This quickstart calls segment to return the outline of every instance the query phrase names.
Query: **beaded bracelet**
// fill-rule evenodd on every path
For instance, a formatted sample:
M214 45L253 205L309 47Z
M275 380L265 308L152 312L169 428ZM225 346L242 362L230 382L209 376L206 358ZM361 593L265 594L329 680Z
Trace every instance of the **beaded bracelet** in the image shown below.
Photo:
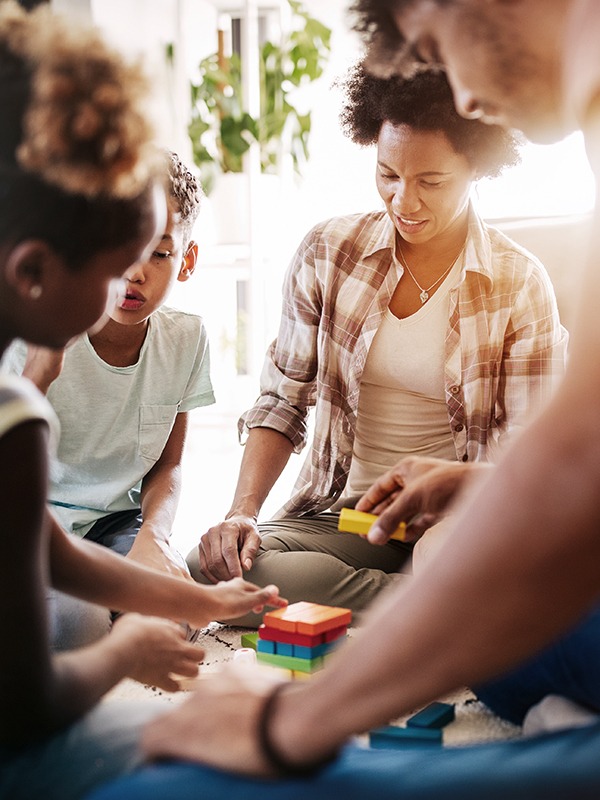
M338 749L326 756L305 764L298 764L289 762L278 752L270 738L268 729L279 694L290 684L286 683L280 683L274 687L266 697L257 722L258 741L263 756L279 777L307 777L315 773L335 760L338 754Z

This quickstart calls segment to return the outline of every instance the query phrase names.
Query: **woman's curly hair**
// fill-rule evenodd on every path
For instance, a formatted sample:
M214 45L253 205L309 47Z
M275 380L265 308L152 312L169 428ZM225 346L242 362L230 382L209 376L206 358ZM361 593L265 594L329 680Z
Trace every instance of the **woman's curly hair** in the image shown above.
M3 123L19 131L21 138L13 152L16 162L24 170L66 191L91 196L131 197L139 193L148 182L152 160L154 132L146 111L149 87L140 66L127 64L120 56L110 50L95 30L73 26L43 6L28 13L10 0L1 0L0 5L0 101L7 92L13 98ZM13 153L0 151L0 160L12 159Z
M456 111L451 89L444 72L431 70L417 72L411 77L394 76L383 78L369 74L362 61L350 70L343 84L345 102L341 115L342 129L353 141L362 145L371 145L377 142L382 124L388 122L397 125L409 125L412 129L444 132L455 151L465 156L481 177L496 177L504 168L516 165L519 161L518 145L520 141L515 134L498 126L463 118Z

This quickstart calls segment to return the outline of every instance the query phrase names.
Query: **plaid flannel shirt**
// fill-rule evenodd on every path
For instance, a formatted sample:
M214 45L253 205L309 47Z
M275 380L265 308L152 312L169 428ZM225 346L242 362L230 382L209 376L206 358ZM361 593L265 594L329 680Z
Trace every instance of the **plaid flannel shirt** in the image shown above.
M339 496L346 483L352 456L361 379L367 353L403 270L395 252L395 230L387 214L383 211L335 218L316 225L305 237L290 265L284 282L282 315L278 335L269 348L262 371L260 397L239 420L240 441L253 426L275 429L289 438L298 453L308 439L307 414L315 406L313 442L291 496L278 515L295 516L327 510ZM501 439L544 403L565 366L567 333L560 323L554 292L547 272L535 257L494 228L485 225L471 207L459 284L450 291L449 318L445 343L445 392L449 425L454 439L457 460L492 460Z

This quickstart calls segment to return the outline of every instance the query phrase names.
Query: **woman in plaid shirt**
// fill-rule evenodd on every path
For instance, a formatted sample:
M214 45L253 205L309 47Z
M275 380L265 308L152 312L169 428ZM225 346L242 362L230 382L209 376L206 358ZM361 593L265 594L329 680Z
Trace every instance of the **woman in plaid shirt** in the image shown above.
M544 402L564 367L567 335L559 320L555 297L547 272L533 255L481 220L470 199L475 180L496 175L519 160L511 133L458 115L444 73L420 72L410 78L375 78L358 65L345 81L346 104L341 118L346 132L357 144L377 146L376 183L386 210L329 219L311 229L298 249L285 278L281 327L265 358L259 400L240 419L240 433L247 441L236 493L225 521L210 529L187 559L197 580L213 582L244 574L260 586L275 581L289 601L305 600L362 610L388 583L409 579L412 545L395 541L375 548L357 535L337 533L337 508L351 504L403 457L418 455L468 464L493 460L504 438ZM308 409L315 407L311 447L291 497L274 520L256 524L262 505L293 451L299 452L308 441ZM256 625L259 617L250 614L239 623Z

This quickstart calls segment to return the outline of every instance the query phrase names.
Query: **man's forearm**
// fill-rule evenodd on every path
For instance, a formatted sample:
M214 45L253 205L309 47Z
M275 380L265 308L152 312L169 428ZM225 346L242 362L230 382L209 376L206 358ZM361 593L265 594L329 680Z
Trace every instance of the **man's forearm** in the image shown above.
M501 463L461 508L453 533L426 571L405 586L385 596L364 622L360 633L312 684L284 698L277 728L280 744L283 725L291 753L310 729L312 753L325 752L352 733L360 732L412 710L459 686L475 684L509 669L567 629L598 599L600 586L600 538L597 534L600 506L596 476L600 474L600 446L593 441L583 416L595 417L595 412L576 414L566 393L512 446ZM314 726L316 715L330 721L327 726ZM571 418L571 430L556 433Z

